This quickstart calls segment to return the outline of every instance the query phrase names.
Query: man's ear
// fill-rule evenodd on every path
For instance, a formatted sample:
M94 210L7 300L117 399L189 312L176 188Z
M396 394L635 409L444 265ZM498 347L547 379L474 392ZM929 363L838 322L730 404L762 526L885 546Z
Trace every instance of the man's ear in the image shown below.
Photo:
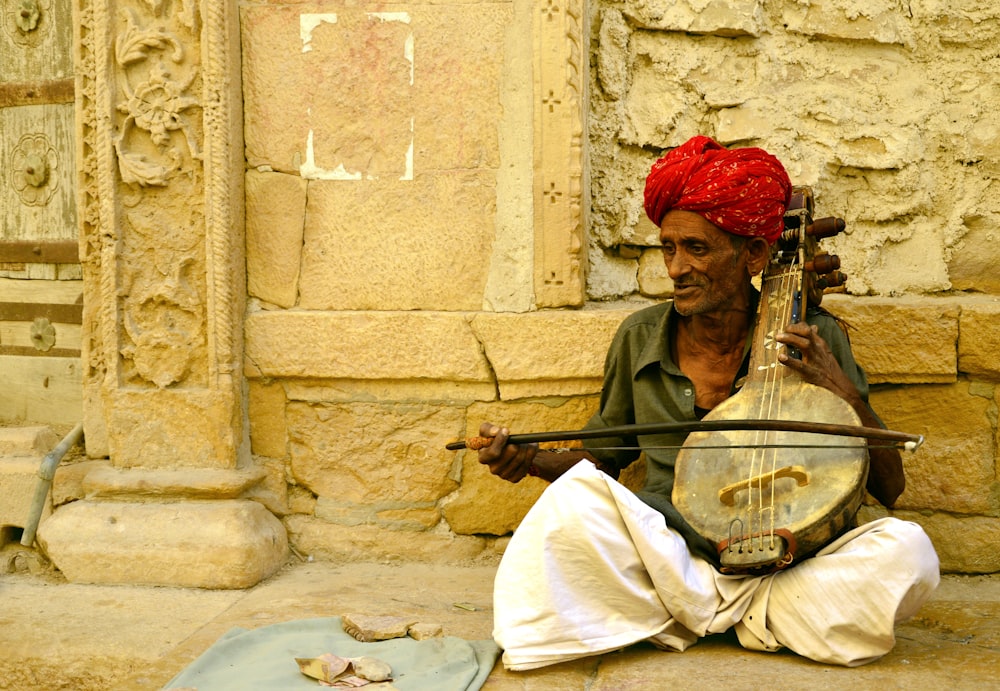
M770 246L764 238L758 237L752 237L747 240L745 247L747 254L747 269L750 276L754 276L762 272L766 266L770 256Z

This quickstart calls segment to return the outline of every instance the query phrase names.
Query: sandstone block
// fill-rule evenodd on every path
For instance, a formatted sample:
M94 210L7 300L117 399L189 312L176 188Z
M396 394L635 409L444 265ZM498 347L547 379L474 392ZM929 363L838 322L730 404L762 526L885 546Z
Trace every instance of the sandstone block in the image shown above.
M51 497L53 505L57 507L69 502L87 497L84 485L87 475L98 468L111 468L111 463L107 460L89 460L75 463L61 463L56 470L51 489Z
M424 640L432 638L437 638L443 636L443 628L440 624L432 623L418 622L409 627L407 634L415 640Z
M636 220L634 228L626 228L622 229L621 243L624 245L633 245L641 247L660 247L659 236L660 229L652 223L643 211L639 214L639 218ZM662 265L662 251L659 257Z
M466 535L482 534L504 535L513 531L547 485L543 480L529 477L516 484L509 483L491 474L487 468L478 463L475 452L462 451L462 480L460 488L443 503L443 513L453 532ZM578 429L583 426L596 409L597 400L593 397L569 399L559 405L531 402L474 405L469 408L466 436L478 436L480 423L487 421L509 428L515 433Z
M500 164L498 140L500 136L519 138L528 136L528 130L507 128L506 112L501 106L499 95L504 87L502 79L531 80L530 67L515 62L517 49L512 45L527 40L512 32L514 6L506 3L472 3L450 2L424 6L413 5L414 27L414 130L417 145L414 151L414 172L424 169L443 171L458 169L496 169Z
M948 277L954 289L960 291L975 291L995 295L1000 294L1000 275L994 268L1000 264L1000 245L994 241L995 224L990 220L977 214L971 218L963 219L964 233L947 264ZM992 150L1000 149L1000 128L997 128L997 140L982 148ZM974 154L969 158L978 159L984 156L979 154Z
M720 142L738 142L759 139L773 128L773 113L765 110L759 102L752 101L733 107L724 109L719 112L716 134ZM795 182L802 182L801 177Z
M462 536L428 532L398 531L372 526L359 526L347 528L307 516L293 515L285 519L290 541L297 551L317 559L339 562L362 561L385 561L393 563L417 562L422 563L459 563L483 557L495 560L496 554L484 553L489 543L486 539L476 536Z
M873 392L872 405L890 428L925 435L925 442L916 452L903 454L904 471L907 479L907 488L897 503L899 508L940 510L968 513L995 512L999 507L993 488L995 472L994 432L990 416L995 404L992 399L971 393L969 382L961 381L955 384L914 386L880 389Z
M851 292L887 295L911 295L940 293L949 289L945 263L936 255L938 224L932 221L903 222L897 219L884 225L868 221L856 223L856 233L867 238L866 245L879 237L877 253L867 249L865 261L861 262L857 273L864 275L864 282L848 280ZM907 184L902 180L896 180L897 189ZM896 173L890 173L890 177L896 177Z
M267 383L252 379L248 384L248 409L251 449L254 454L275 458L284 458L287 453L287 431L285 427L285 412L286 396L282 384Z
M871 41L894 44L909 44L913 39L913 34L905 17L899 10L899 5L891 0L874 0L865 3L863 9L850 0L812 0L806 5L795 3L785 3L782 8L782 20L789 31L819 37Z
M469 326L464 315L433 312L341 312L315 313L274 311L249 314L245 323L247 357L254 364L250 376L299 377L375 380L441 379L462 382L490 383L492 378L480 345Z
M763 11L763 2L759 0L737 0L733 1L711 0L704 2L685 0L674 2L667 0L655 0L651 2L636 4L629 14L641 28L698 33L709 33L721 36L759 36L763 29L764 20Z
M969 302L963 301L959 324L958 355L958 370L974 376L980 376L992 381L1000 380L1000 301L991 298L988 302Z
M650 249L642 252L639 259L638 276L640 291L645 297L666 298L673 294L674 287L673 282L670 278L663 260L663 253L658 249Z
M61 438L48 426L15 426L13 427L0 427L0 456L39 456L39 461L59 444Z
M369 8L339 3L333 6L250 6L241 8L248 161L251 166L270 165L279 170L348 181L413 179L413 171L446 170L498 165L497 126L501 113L498 97L507 28L513 8L505 4L479 4L441 3L427 6L409 5L397 12L374 14Z
M402 119L411 115L412 88L409 83L405 47L408 27L398 22L362 22L365 17L363 10L304 8L297 6L259 6L241 8L243 52L247 158L252 166L269 165L278 170L297 173L304 165L332 171L342 168L344 176L389 174L386 165L405 166L406 147L399 139L408 129ZM357 128L374 124L396 124L391 148L396 155L387 160L383 152L377 165L365 166L361 158L380 154L373 140L359 132ZM373 43L374 53L363 51L352 55L351 44ZM342 152L337 151L353 138L354 146ZM337 126L344 127L343 138L335 136ZM317 142L314 130L323 127ZM391 87L382 94L379 87Z
M843 178L834 184L821 178L816 184L820 186L823 213L839 215L849 220L848 228L837 248L853 277L862 270L866 273L861 277L865 283L878 280L900 286L904 280L908 289L896 288L896 294L913 293L924 277L913 276L914 266L890 263L887 251L897 249L886 245L886 239L892 238L897 242L903 239L918 238L922 241L918 250L926 253L919 265L924 266L931 259L938 259L927 243L937 232L928 222L900 218L932 214L935 202L930 190L923 188L927 180L920 168L904 160L884 163L898 166L893 170L867 171L864 176ZM857 87L844 85L833 97L813 107L816 116L835 124L849 125L853 101L860 97ZM888 80L905 78L905 70L899 68L889 71L867 61L860 61L851 65L853 71L866 73L881 72L880 77L860 91L864 95L875 90L878 83ZM829 148L837 150L837 161L850 159L852 148L838 139L829 141ZM814 165L826 167L831 163L831 155L819 156L813 155ZM855 295L865 295L864 291L855 288L853 281L849 286ZM884 272L887 276L868 275L874 271ZM895 126L885 122L884 127L890 129Z
M618 100L626 94L628 80L628 43L631 30L620 11L613 8L606 8L601 14L599 50L597 54L597 74L604 92L612 100Z
M730 106L752 96L756 88L757 70L748 67L755 59L752 53L728 45L725 39L706 39L715 49L692 51L688 42L674 34L650 35L646 32L634 32L631 39L631 51L640 58L635 58L624 106L620 137L622 143L640 146L661 147L677 146L687 139L681 132L699 132L703 126L697 117L698 108L703 108L705 101L718 106ZM637 194L634 190L618 186L618 193Z
M7 456L0 458L0 527L7 526L26 527L33 505L36 489L39 483L39 469L42 457L23 457ZM43 506L42 519L51 512L52 505L50 496L46 496Z
M635 260L605 253L601 257L594 259L588 271L587 278L587 289L589 298L596 301L611 300L623 295L630 295L638 291L638 285Z
M89 583L159 585L216 589L247 588L268 577L284 563L288 549L286 533L280 522L260 504L252 501L221 501L154 503L125 503L82 500L62 507L41 525L38 538L43 550L70 582Z
M349 527L374 523L374 516L375 508L368 504L356 504L336 501L320 495L316 500L313 515L318 518L328 522Z
M544 311L525 314L477 314L472 321L473 330L481 343L499 384L502 398L511 399L526 395L578 394L599 392L603 375L603 364L608 346L621 321L629 312L614 310L594 310L590 311ZM560 382L577 382L571 389L560 388Z
M272 513L279 517L293 513L290 504L290 487L288 483L287 470L285 460L254 456L254 463L252 467L258 468L262 475L261 480L247 489L242 493L241 498L254 500L260 503Z
M266 471L260 467L250 467L242 469L198 468L173 469L145 469L141 468L121 469L102 464L90 470L82 481L82 490L88 498L107 497L138 499L148 498L215 499L236 499L266 478Z
M459 535L505 535L514 531L534 503L549 483L537 478L527 477L515 485L492 475L486 467L478 463L476 453L464 452L462 470L463 482L458 492L443 505L443 514L453 532Z
M112 462L119 467L175 468L191 466L225 468L235 467L242 438L242 418L238 403L223 390L177 388L149 390L135 389L121 389L116 392L111 408L108 427Z
M933 27L942 44L965 45L976 47L990 44L996 39L995 20L998 15L997 5L989 4L963 3L928 3L921 8L921 15L924 23Z
M383 615L375 615L351 613L342 614L343 630L359 641L368 642L387 640L406 636L410 626L416 623L413 619Z
M871 383L925 383L954 381L957 376L955 345L958 339L959 307L953 301L930 298L848 298L837 294L824 297L823 305L836 315L846 320L851 327L849 333L855 358L865 369Z
M288 424L291 454L291 471L296 481L318 495L346 505L392 508L408 503L431 504L453 490L458 483L451 477L452 457L443 445L462 427L464 416L462 409L425 403L403 404L379 404L367 403L314 405L293 403L288 405Z
M288 488L288 499L289 513L310 515L314 513L318 502L317 497L310 491L306 488L296 485L290 485Z
M299 176L250 170L246 174L245 186L246 202L246 238L247 290L249 295L286 309L295 305L298 293L298 284L306 203L306 181Z
M436 507L416 507L379 509L375 513L375 522L379 525L395 530L430 530L439 524L441 520L441 511Z
M689 112L666 111L642 113L641 118L651 123L659 115L660 136L668 138L665 144L672 146L682 143L690 136L689 132L707 132L704 122L697 123L698 111L704 108L727 108L759 99L761 86L770 76L771 65L752 41L734 41L713 36L695 38L675 33L637 32L631 36L631 50L635 54L626 115L630 120L641 111L632 109L647 109L659 100L655 84L657 80L677 86L676 98L689 106ZM787 107L786 103L767 106L780 118ZM677 131L670 128L671 121L676 125L685 125L684 129ZM641 185L635 193L641 197Z
M840 165L865 169L888 170L904 167L917 157L923 144L919 136L909 132L900 132L892 122L878 122L851 136L840 139L834 149L833 157Z
M300 401L314 403L367 401L395 402L402 401L440 401L452 405L467 405L473 401L492 400L497 398L496 384L491 381L474 382L439 379L382 380L378 379L339 379L333 380L283 380L290 401Z
M496 179L493 172L461 171L418 176L410 181L361 181L357 182L319 181L311 184L305 226L299 305L305 309L370 310L481 310L495 226Z

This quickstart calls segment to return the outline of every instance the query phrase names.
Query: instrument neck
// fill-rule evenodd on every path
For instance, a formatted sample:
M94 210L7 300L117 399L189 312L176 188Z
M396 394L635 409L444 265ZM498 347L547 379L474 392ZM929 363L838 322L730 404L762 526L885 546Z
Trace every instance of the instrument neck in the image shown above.
M780 365L778 355L787 349L773 337L789 324L803 320L806 307L806 297L803 290L803 276L802 263L799 259L789 262L780 262L773 257L761 279L761 294L757 309L757 316L752 338L751 355L747 377L747 382L772 382L790 374L791 370Z

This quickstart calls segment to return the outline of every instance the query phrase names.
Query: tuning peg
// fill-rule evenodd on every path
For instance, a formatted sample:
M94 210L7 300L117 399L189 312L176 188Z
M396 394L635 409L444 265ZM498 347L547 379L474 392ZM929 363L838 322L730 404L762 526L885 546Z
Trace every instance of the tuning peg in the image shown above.
M839 256L826 253L821 253L816 255L811 261L807 261L803 267L805 271L812 272L819 274L828 274L841 268L841 262Z
M849 276L839 271L833 271L819 278L816 284L818 288L823 289L841 286L845 284Z
M837 235L845 229L846 224L843 219L835 217L827 217L816 220L806 228L806 234L817 239L821 239Z

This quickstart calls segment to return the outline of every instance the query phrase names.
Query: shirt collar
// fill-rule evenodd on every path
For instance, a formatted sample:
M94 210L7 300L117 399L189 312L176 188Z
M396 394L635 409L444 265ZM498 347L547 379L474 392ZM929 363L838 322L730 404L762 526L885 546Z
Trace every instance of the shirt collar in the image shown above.
M668 342L668 335L674 332L675 323L679 316L671 300L668 307L664 310L657 323L654 332L655 336L647 341L633 365L632 376L634 380L642 369L657 362L664 371L671 375L684 376L679 367L674 361ZM744 349L744 359L750 350L760 294L756 288L751 285L750 308L752 314L750 327Z

